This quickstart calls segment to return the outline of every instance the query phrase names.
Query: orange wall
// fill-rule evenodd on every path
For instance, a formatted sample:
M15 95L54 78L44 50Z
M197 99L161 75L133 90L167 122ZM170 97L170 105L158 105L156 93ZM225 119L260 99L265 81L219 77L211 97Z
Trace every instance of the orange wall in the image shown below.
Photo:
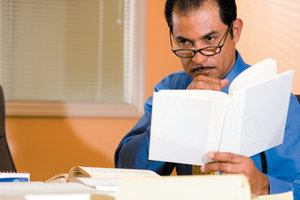
M6 121L6 130L9 143L17 169L20 171L30 172L31 176L31 180L39 180L43 181L59 173L66 172L73 166L77 165L107 167L113 167L113 154L120 140L134 125L139 118L54 118L8 117ZM169 49L168 34L168 29L163 14L164 1L158 0L152 0L147 2L147 31L146 84L146 92L145 99L151 95L155 84L166 75L176 70L181 70L179 62Z

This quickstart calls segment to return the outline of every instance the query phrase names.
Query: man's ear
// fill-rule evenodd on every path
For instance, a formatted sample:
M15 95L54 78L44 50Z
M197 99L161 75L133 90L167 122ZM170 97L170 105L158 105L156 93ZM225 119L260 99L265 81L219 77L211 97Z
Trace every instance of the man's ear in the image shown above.
M239 40L242 30L243 26L243 21L239 18L234 21L232 29L233 33L233 42L236 44Z

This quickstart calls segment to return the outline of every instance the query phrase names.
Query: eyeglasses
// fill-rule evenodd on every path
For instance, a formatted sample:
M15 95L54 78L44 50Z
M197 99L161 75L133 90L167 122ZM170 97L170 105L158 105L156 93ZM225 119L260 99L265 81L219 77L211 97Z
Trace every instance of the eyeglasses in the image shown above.
M227 37L229 33L232 28L233 23L232 22L230 26L227 30L222 37L220 41L217 45L218 46L211 46L203 48L197 50L189 49L176 49L178 50L173 49L171 33L170 31L170 39L171 49L173 53L177 56L181 58L193 58L196 54L198 52L203 55L206 56L212 56L220 53L225 43Z

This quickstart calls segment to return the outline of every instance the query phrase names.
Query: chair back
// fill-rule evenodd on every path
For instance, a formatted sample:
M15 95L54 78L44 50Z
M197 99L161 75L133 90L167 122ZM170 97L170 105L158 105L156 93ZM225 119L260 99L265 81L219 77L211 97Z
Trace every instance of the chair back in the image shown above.
M4 93L2 88L0 85L0 171L14 171L15 173L16 169L11 155L9 148L6 137L5 128L5 104Z
M299 95L295 95L298 99L299 104L300 102L300 93Z

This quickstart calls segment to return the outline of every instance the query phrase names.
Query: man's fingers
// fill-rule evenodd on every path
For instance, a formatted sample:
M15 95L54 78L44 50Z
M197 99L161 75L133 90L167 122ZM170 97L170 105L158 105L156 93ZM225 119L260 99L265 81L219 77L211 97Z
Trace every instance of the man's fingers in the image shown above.
M226 87L229 83L229 80L228 79L225 79L221 80L221 86L222 88Z
M209 158L215 161L220 162L226 162L235 163L235 164L243 162L243 161L246 157L231 153L227 152L209 152L208 155Z
M198 89L215 90L220 91L222 89L221 86L221 80L217 78L210 77L202 75L200 75L194 78L194 79L188 87L187 89Z
M204 75L200 75L194 78L194 79L188 87L187 89L201 89L214 90L221 91L221 89L225 87L229 84L229 80L228 79L224 79L222 80L217 78L205 76Z
M201 171L205 173L211 172L214 171L220 171L222 175L223 174L234 174L238 173L238 166L234 164L229 163L225 163L216 162L212 163L209 163L201 167Z
M203 166L201 169L204 172L217 171L221 171L221 173L238 173L238 164L242 163L243 157L232 153L225 152L210 152L206 155L208 155L208 157L216 162L209 163Z
M210 159L214 161L203 166L202 170L206 173L213 171L219 171L232 174L235 173L240 173L245 174L247 177L251 171L254 165L255 166L253 161L250 158L243 156L231 153L225 152L210 152L207 154Z

